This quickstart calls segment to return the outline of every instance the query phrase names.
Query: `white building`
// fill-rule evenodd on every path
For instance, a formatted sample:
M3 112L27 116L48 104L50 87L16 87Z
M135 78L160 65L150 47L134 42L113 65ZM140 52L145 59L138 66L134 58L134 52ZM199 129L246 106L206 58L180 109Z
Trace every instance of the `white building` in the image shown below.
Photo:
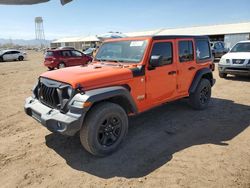
M124 34L129 37L141 36L160 35L205 35L209 36L211 41L224 41L227 48L231 48L236 42L243 40L250 40L250 22L243 23L225 24L206 26L188 27L184 28L168 29L161 29L148 31L136 32L129 32ZM68 38L60 39L51 43L51 47L68 46L72 46L78 49L85 49L88 47L92 47L100 43L99 39L95 36L91 36L89 37L80 37Z
M73 47L76 49L81 50L87 49L91 47L97 47L95 46L99 45L100 41L96 36L89 36L87 37L72 37L62 38L51 42L50 46L53 48L68 46Z

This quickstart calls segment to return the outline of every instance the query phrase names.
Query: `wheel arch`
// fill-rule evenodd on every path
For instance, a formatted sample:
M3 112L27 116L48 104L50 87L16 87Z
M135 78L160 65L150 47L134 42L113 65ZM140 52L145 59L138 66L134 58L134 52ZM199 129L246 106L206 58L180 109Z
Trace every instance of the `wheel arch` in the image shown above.
M211 84L211 86L213 86L215 82L215 79L213 77L212 70L208 68L203 68L196 72L196 74L189 89L189 94L190 94L194 93L200 81L200 80L204 78L209 80Z
M83 102L89 102L93 105L90 106L90 108L95 106L97 104L106 101L114 103L119 105L125 110L127 114L136 114L138 111L137 107L130 93L129 88L130 90L129 86L111 86L113 87L108 87L86 91L84 95L85 101Z

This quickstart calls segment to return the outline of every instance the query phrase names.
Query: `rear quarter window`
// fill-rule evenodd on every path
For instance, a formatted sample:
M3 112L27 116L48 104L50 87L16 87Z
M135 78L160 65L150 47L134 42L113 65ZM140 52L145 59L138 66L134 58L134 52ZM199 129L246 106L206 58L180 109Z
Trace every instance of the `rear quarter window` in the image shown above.
M210 45L208 40L196 40L196 53L197 59L198 61L209 60L211 57L210 49Z
M54 56L54 53L51 51L47 51L45 55L45 57L49 57Z

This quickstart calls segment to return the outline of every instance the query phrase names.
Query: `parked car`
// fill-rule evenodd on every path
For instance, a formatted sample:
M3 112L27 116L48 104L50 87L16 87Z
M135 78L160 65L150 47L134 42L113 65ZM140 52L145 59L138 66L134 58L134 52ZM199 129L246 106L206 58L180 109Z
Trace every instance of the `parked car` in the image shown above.
M92 56L93 58L93 52L94 52L96 48L89 48L86 50L82 52L86 55Z
M220 41L212 41L214 42L210 42L212 53L214 58L220 58L229 51L227 47L226 49L225 46L224 42Z
M84 148L93 155L104 156L113 152L118 148L128 131L128 116L135 115L170 101L188 97L191 105L194 109L201 110L207 108L211 97L211 89L215 82L213 78L212 70L214 66L208 37L202 36L149 36L142 37L115 39L105 41L99 49L93 62L84 67L72 67L64 69L46 72L42 74L34 88L32 97L27 98L25 104L24 108L27 115L31 116L50 130L50 131L72 136L80 131L80 139Z
M18 50L2 50L4 51L0 51L0 62L8 61L12 61L17 60L22 61L26 59L27 58L27 54L24 52L22 52Z
M90 56L86 55L81 52L76 50L66 49L57 49L53 50L48 50L45 54L45 58L44 65L50 70L54 70L52 69L58 68L58 69L71 66L84 65L93 60L92 59Z
M226 78L227 76L227 74L236 75L243 75L250 76L250 40L246 41L243 41L239 42L226 54L221 58L218 66L219 72L219 76L222 78Z

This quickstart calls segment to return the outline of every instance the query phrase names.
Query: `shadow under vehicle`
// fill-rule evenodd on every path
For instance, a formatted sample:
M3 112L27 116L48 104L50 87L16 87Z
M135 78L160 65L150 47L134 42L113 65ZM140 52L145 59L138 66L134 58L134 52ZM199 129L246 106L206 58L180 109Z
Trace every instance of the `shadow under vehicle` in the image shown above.
M186 100L184 99L161 106L135 117L130 118L130 130L125 142L119 150L108 157L102 158L95 157L87 152L81 147L81 143L77 137L67 137L53 133L46 136L46 145L52 149L65 159L68 165L74 169L88 173L106 179L114 177L136 178L145 176L169 162L175 153L193 146L205 144L215 144L226 148L228 144L226 142L232 139L249 127L250 123L250 106L234 103L234 101L216 98L212 98L211 103L206 111L195 111L186 106Z

